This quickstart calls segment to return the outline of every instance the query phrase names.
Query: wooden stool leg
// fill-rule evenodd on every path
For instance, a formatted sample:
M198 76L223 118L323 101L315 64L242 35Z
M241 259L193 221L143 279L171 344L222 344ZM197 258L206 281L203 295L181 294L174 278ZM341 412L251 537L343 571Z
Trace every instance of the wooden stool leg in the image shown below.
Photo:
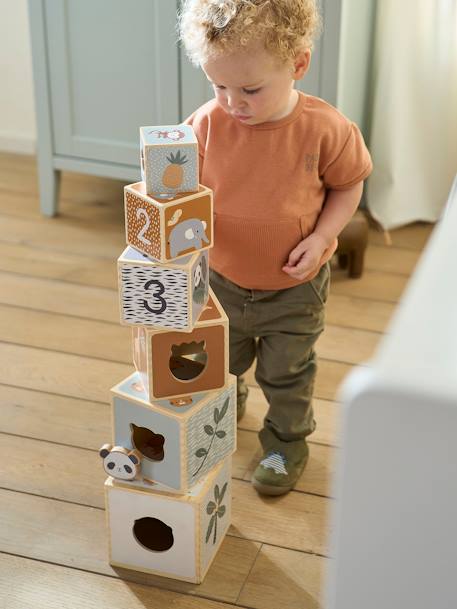
M363 270L364 262L364 258L365 248L359 248L351 251L350 255L349 266L349 276L352 278L357 278L361 277Z
M344 253L340 253L342 254L338 254L338 264L341 269L345 269L348 268L349 261L349 257L348 254Z

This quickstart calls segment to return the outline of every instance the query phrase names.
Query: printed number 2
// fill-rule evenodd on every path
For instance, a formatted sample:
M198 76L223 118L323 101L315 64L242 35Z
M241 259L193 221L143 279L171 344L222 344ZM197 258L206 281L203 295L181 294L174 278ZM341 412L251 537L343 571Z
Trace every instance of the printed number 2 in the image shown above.
M160 296L165 292L165 288L163 284L157 280L150 280L144 285L144 289L148 291L152 284L157 286L157 291L153 293L154 297L159 300L160 303L159 308L155 309L151 308L148 303L147 300L143 300L143 304L144 308L150 312L155 314L159 314L164 312L167 306L166 300Z
M142 227L137 236L139 240L143 243L147 245L151 245L151 241L144 236L149 227L151 222L146 210L142 208L138 208L136 212L136 217L138 221L142 216L145 220L145 225Z

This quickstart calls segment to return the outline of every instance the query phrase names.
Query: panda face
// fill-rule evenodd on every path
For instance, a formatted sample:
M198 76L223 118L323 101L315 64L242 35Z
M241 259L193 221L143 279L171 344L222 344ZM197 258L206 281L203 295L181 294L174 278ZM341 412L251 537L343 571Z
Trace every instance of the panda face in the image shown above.
M140 460L135 451L128 451L122 447L109 447L105 445L100 451L100 455L103 459L103 465L106 472L107 473L114 478L122 480L132 480L136 478L140 468Z

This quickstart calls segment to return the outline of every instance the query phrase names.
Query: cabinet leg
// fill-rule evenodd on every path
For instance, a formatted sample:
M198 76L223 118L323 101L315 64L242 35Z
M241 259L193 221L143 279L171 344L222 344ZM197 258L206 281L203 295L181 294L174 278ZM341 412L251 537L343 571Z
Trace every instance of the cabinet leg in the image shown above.
M46 167L39 163L38 172L39 170L39 183L40 207L42 214L51 217L57 215L60 187L61 171L48 166Z

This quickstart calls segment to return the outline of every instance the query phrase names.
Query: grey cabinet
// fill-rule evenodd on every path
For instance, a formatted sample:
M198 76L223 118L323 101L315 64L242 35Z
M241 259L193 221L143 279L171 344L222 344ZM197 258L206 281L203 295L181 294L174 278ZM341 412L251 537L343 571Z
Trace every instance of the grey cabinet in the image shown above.
M60 171L64 170L81 172L133 181L139 180L139 126L149 124L177 124L213 95L203 73L191 66L176 42L175 24L179 0L29 0L29 8L37 117L38 151L41 209L45 215L53 215L57 212ZM336 96L340 0L328 0L322 4L326 29L315 51L310 72L301 86L309 93L322 96L335 104ZM331 3L332 10L327 16L325 11Z

